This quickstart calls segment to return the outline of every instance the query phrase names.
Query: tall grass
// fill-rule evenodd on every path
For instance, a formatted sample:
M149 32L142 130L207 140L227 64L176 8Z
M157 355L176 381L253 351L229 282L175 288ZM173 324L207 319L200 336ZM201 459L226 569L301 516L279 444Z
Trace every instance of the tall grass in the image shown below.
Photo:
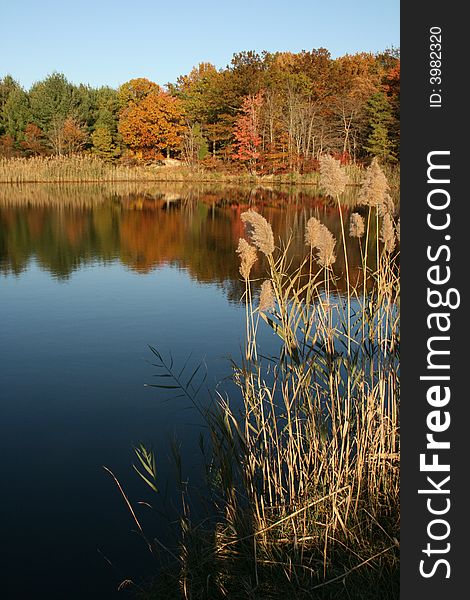
M129 166L119 163L110 163L90 155L74 155L70 156L60 156L0 159L0 183L37 183L60 182L145 181L152 181L157 179L158 167L150 166Z
M349 230L361 247L363 288L348 284L346 296L336 287L340 274L335 272L336 247L347 249L314 217L307 223L305 257L295 269L289 260L289 240L275 244L270 224L254 210L243 214L248 240L239 242L240 273L245 282L246 340L242 361L234 366L234 378L241 392L241 403L219 395L216 405L203 412L209 428L212 450L208 467L208 481L216 516L213 526L193 525L184 493L178 566L174 579L160 578L144 598L172 597L191 598L300 598L397 599L398 595L399 479L399 277L395 218L391 214L382 172L377 164L367 172L362 197L370 212L366 225L359 215L350 219ZM259 344L259 330L267 325L279 339L279 353L267 358ZM250 279L251 269L259 253L263 255L268 268L258 296L259 283ZM185 384L175 378L176 384L197 405L193 373ZM380 222L382 243L370 244L369 230L374 219ZM378 268L373 272L369 269L371 253ZM172 376L172 365L165 365L164 377ZM149 457L146 477L154 473ZM341 211L341 190L336 190ZM161 367L164 359L156 352Z
M253 175L246 172L232 172L207 169L200 166L189 167L184 164L173 166L135 164L129 165L122 162L111 163L89 154L79 155L20 158L0 158L0 183L41 183L64 182L110 182L127 181L131 182L148 181L173 181L228 182L250 185L260 182L275 184L292 185L303 184L316 186L319 182L319 173L315 172L303 174L293 173L270 175ZM351 185L358 185L362 177L363 169L356 165L349 165L347 169Z

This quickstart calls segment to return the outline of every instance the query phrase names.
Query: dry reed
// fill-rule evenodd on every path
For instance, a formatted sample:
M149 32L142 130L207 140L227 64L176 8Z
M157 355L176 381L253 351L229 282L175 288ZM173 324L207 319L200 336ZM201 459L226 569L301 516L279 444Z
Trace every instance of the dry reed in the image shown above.
M317 249L317 261L320 266L325 267L331 266L336 260L335 252L336 240L327 227L318 221L315 217L311 217L306 225L305 242L312 250Z
M363 217L358 213L352 213L350 219L350 228L349 233L350 237L362 238L365 232L365 225Z
M183 164L176 166L166 166L138 164L129 165L122 162L108 162L90 154L21 158L0 158L0 183L37 183L72 182L160 181L177 182L188 181L204 183L230 183L251 186L255 183L286 186L301 185L315 193L320 180L320 174L316 172L302 174L294 173L258 175L254 176L247 173L231 173L221 170L212 171L201 167L189 167ZM356 186L361 182L362 168L356 165L349 165L345 170L351 183Z
M251 270L254 264L257 260L257 252L255 247L250 245L245 239L241 238L240 237L238 247L236 251L240 256L241 264L239 270L244 280L248 280L250 275Z
M258 306L254 304L248 265L254 256L249 243L241 241L237 253L251 257L242 273L246 287L246 351L242 363L234 366L234 379L241 392L241 406L219 395L217 404L206 413L211 442L210 487L216 510L216 526L210 531L191 526L184 512L179 583L185 598L331 598L396 600L398 592L399 482L400 433L399 428L399 289L398 254L391 246L392 219L388 213L384 216L376 270L367 263L367 251L361 257L366 284L362 292L348 285L346 298L336 289L333 253L335 241L328 229L316 219L309 219L304 237L310 252L296 269L288 258L289 243L276 250L269 222L251 210L241 217L250 227L251 240L269 259ZM259 350L258 330L263 323L278 337L279 353L266 359ZM325 279L307 268L314 248ZM364 235L364 223L355 218L355 232ZM384 201L368 198L369 208ZM387 186L382 184L374 189L384 194ZM369 218L366 235L369 239Z
M348 176L346 170L341 165L339 161L328 155L324 155L319 159L320 165L320 186L328 196L335 198L343 193L348 183Z
M367 169L361 185L361 189L358 198L358 203L370 207L376 207L380 209L385 209L390 206L389 185L387 179L376 158L374 158L371 164Z
M383 218L381 230L381 240L384 244L384 248L386 252L391 253L395 249L396 241L395 231L392 219L388 213L386 213Z
M287 247L268 255L267 277L262 285L258 308L252 302L251 282L246 271L242 273L246 283L247 333L245 358L233 374L242 396L241 411L220 395L218 404L206 414L212 443L211 472L218 474L211 484L218 517L214 535L205 535L184 520L184 541L181 554L180 584L189 598L203 592L210 598L241 598L240 581L252 581L254 598L380 598L397 599L399 476L399 379L398 375L399 317L397 311L399 284L395 255L384 246L377 271L370 275L376 283L364 302L356 291L348 303L338 294L321 286L320 279L304 269L309 260L308 254L298 269L290 269ZM328 240L320 262L326 274L333 270L331 233L317 220L309 220L305 236L308 247L317 249ZM279 353L266 362L256 350L259 321L264 322L279 337ZM264 220L248 215L250 222L255 224L258 248L271 249L264 244L267 226ZM349 331L344 307L354 305L354 328ZM246 240L237 251L254 257ZM352 344L348 348L347 337L352 333ZM331 273L327 281L336 281Z
M262 215L252 210L242 213L241 218L246 227L254 245L267 256L271 256L275 249L273 232L271 226Z
M290 589L318 589L342 578L333 574L342 568L335 564L338 540L346 547L356 547L362 558L356 562L353 554L348 554L349 569L365 569L376 561L384 568L393 569L397 559L399 483L398 374L399 320L397 310L399 283L389 241L385 240L378 271L372 275L376 284L364 303L356 292L351 300L354 306L355 329L348 330L344 301L336 293L328 296L312 273L306 276L302 266L290 274L286 250L278 252L269 263L268 277L263 284L264 290L275 297L269 316L258 310L258 314L279 337L281 348L273 370L252 352L235 373L244 403L241 417L232 410L228 402L220 398L220 412L212 423L215 464L220 468L221 480L231 483L218 491L224 499L225 527L214 550L221 559L228 558L228 550L249 540L256 546L255 567L261 570L265 561L291 565ZM309 248L323 249L319 262L326 271L332 270L333 235L318 221L309 219L305 236ZM252 349L256 344L257 326L247 328L247 345ZM321 557L323 566L321 572L305 568ZM348 597L359 598L363 590L353 590L348 586ZM353 336L352 348L345 353L349 333ZM249 304L248 314L253 315L257 309Z
M273 310L275 306L275 298L271 282L270 280L267 280L262 283L260 293L258 310L261 312L267 312Z

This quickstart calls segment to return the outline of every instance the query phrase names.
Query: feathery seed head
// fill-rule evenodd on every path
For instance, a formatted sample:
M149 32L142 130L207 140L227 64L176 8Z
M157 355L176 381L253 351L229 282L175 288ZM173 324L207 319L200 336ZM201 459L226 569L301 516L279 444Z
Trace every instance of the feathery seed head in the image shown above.
M350 237L361 238L364 234L365 230L365 226L363 217L358 213L352 213L350 219L350 227L349 231Z
M236 251L240 256L241 264L239 269L240 273L245 280L248 280L252 267L257 260L257 253L256 248L252 246L244 239L240 237L238 247Z
M388 193L389 187L387 179L376 158L374 158L371 164L367 169L361 187L358 197L359 204L378 208L382 214L385 214L387 207L390 206L391 199Z
M317 251L316 259L319 265L325 267L331 266L336 261L336 257L334 253L336 242L334 237L325 225L324 225L314 217L311 217L306 225L305 242L313 251L314 247Z
M271 282L270 280L266 280L262 283L261 288L259 302L259 312L265 312L269 311L273 309L275 305L275 299Z
M275 249L273 232L271 226L263 216L253 210L249 210L241 214L241 218L254 245L267 256L271 255Z
M383 198L383 202L377 206L378 215L381 216L385 216L388 212L388 214L393 215L395 208L393 200L390 195L391 194L386 193Z
M348 177L346 171L341 165L339 161L328 155L326 155L319 158L320 166L320 186L328 196L335 197L343 193L348 182Z
M383 217L380 240L384 243L385 252L390 253L394 250L396 244L396 240L394 227L392 219L388 213Z
M312 248L316 247L319 237L319 229L321 225L320 221L314 217L312 217L306 222L305 241L306 245Z

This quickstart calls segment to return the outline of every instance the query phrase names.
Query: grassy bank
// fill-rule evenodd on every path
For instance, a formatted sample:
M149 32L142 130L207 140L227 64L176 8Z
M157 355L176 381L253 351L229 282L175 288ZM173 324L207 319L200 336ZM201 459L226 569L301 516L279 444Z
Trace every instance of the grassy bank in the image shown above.
M115 182L138 181L181 181L188 180L204 182L216 182L220 181L248 183L262 180L281 183L301 183L318 184L318 177L316 173L301 175L294 173L271 176L261 176L251 175L247 172L231 173L221 170L211 170L200 167L189 167L182 164L176 166L136 164L132 166L117 162L112 164L90 155L77 155L64 157L59 156L23 158L0 159L0 183L90 182L101 181Z
M139 166L129 166L119 163L109 163L88 154L63 157L55 156L43 157L0 159L0 183L39 183L92 182L115 182L156 181L158 172L157 167Z
M300 174L295 172L275 175L251 175L247 172L233 173L226 170L212 170L201 167L190 168L182 164L176 166L148 165L127 165L123 163L109 163L91 155L61 156L0 159L0 183L15 183L94 182L150 182L159 181L176 182L181 181L208 182L220 182L250 184L261 182L273 184L319 185L319 172ZM350 185L359 185L364 170L355 164L347 167Z
M240 273L245 283L246 343L242 360L234 368L234 379L240 390L241 402L219 395L216 404L207 409L198 397L197 371L183 380L155 349L162 389L177 388L204 414L210 434L210 452L207 463L207 493L213 508L208 519L194 523L190 515L190 496L183 485L179 545L171 569L163 570L147 589L140 588L140 598L277 599L295 598L398 599L399 501L399 287L398 254L399 223L391 212L386 179L376 163L368 169L359 201L367 207L367 218L352 217L347 232L342 217L345 171L332 161L324 162L321 187L338 205L343 237L338 241L314 216L308 221L305 233L305 257L299 267L293 269L288 259L289 240L275 242L271 226L260 214L250 210L242 215L249 241L242 239L237 250L241 260ZM344 264L348 265L345 235L354 237L361 249L363 284L353 288L346 275L347 294L340 294L336 283L342 274L335 271L337 255L344 253ZM137 467L151 488L158 478L153 455L141 447ZM279 339L279 354L267 358L258 342L258 330L267 325ZM262 255L268 266L260 290L251 277L253 265ZM380 226L380 239L371 244L370 231L372 221ZM372 253L378 267L372 273L368 267Z

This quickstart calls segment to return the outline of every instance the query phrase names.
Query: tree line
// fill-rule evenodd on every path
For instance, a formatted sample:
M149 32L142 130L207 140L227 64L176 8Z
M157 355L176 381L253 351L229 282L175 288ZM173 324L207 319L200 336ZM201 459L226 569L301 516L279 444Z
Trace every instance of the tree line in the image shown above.
M133 79L116 88L72 84L63 74L53 73L26 90L9 74L0 79L0 156L64 155L88 151L106 160L154 162L169 158L179 159L190 165L202 164L215 168L246 168L253 172L307 171L316 169L318 157L328 151L345 162L363 161L375 156L386 162L399 161L399 107L400 61L398 51L394 49L375 54L359 53L333 59L325 48L296 53L284 52L273 53L248 51L235 54L227 68L219 69L209 63L202 63L163 88L145 78Z

